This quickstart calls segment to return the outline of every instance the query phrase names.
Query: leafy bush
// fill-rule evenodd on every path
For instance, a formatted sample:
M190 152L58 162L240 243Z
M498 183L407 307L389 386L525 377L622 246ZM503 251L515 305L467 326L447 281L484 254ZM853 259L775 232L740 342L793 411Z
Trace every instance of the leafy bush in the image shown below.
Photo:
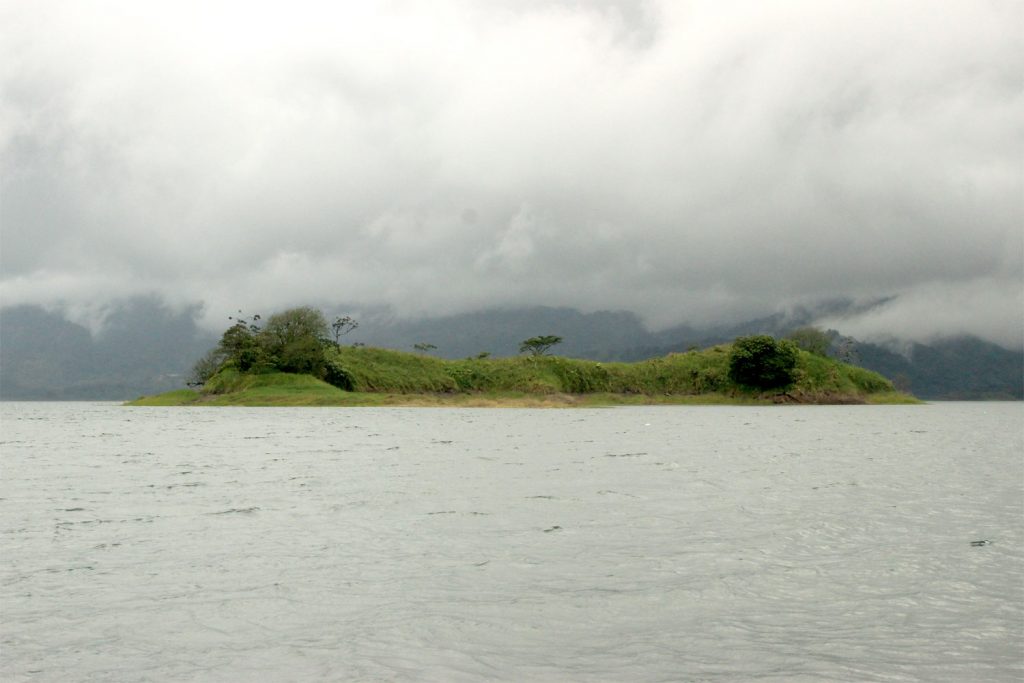
M266 363L266 354L257 337L260 328L254 324L250 324L243 320L239 320L224 332L218 346L218 350L226 362L230 362L239 370L244 372L260 367Z
M569 393L587 393L608 391L610 386L608 370L599 362L545 357L542 361L558 380L561 391Z
M729 378L737 384L750 388L764 390L785 388L793 384L796 378L795 374L798 352L794 344L787 341L778 341L768 335L755 335L735 339L729 359Z
M324 367L324 345L328 332L328 326L322 312L309 307L298 307L271 316L257 336L260 345L273 366L280 371L321 375Z
M706 367L704 368L694 369L690 371L690 378L693 384L693 391L696 393L702 393L718 391L724 388L726 378L723 372L717 367Z
M356 380L351 373L337 357L330 357L325 361L324 381L336 387L346 391L352 391L356 390Z

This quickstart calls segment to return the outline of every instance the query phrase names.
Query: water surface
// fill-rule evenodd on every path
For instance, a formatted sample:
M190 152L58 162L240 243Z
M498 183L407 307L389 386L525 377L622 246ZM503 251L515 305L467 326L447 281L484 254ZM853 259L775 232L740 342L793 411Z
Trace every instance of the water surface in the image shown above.
M507 681L1010 681L1024 678L1024 410L1020 404L936 404L919 406L660 407L583 410L134 408L88 403L0 403L0 530L2 534L0 677L6 681L238 681L242 680Z

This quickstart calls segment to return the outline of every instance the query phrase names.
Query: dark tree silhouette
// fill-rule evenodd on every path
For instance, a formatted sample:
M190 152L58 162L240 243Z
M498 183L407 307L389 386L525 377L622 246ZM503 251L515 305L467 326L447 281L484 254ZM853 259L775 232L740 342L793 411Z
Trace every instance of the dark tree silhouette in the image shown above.
M520 353L529 352L534 356L539 356L543 355L552 347L562 342L562 337L553 335L546 335L529 338L520 343Z
M340 346L340 338L357 328L359 323L350 316L338 317L332 322L330 326L334 336L334 342L335 346Z
M788 341L778 341L768 335L755 335L738 338L734 341L729 361L729 377L738 384L755 389L782 389L791 385L795 379L795 369L798 351L793 343Z

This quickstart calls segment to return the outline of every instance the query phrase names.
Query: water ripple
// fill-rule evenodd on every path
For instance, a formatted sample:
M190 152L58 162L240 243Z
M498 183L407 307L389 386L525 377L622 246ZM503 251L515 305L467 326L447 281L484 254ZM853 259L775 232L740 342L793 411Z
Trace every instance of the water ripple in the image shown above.
M1014 681L1024 679L1024 447L1020 404L946 404L915 406L627 408L611 410L277 409L130 409L107 404L7 404L1 404L3 428L0 518L5 562L0 567L0 678L6 681L237 680L471 681L488 680Z

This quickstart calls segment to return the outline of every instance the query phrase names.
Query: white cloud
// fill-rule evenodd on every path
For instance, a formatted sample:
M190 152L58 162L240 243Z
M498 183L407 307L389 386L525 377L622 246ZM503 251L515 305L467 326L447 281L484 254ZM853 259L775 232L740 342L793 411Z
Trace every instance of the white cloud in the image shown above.
M965 283L935 283L915 288L865 312L846 317L824 318L817 323L822 327L839 329L861 340L884 342L892 338L927 342L944 337L976 334L976 330L985 330L987 338L1008 348L1019 349L1024 347L1024 288L1019 281L994 281L987 278Z
M636 310L652 325L728 320L816 299L899 295L890 308L851 324L864 331L921 337L970 331L995 340L1019 339L1024 179L1024 101L1020 80L1022 5L973 1L927 2L515 2L365 3L187 2L161 6L120 0L94 4L41 0L0 9L0 221L3 303L84 301L148 292L206 302L208 314L306 303L388 305L403 316L455 312L494 305L548 304Z

